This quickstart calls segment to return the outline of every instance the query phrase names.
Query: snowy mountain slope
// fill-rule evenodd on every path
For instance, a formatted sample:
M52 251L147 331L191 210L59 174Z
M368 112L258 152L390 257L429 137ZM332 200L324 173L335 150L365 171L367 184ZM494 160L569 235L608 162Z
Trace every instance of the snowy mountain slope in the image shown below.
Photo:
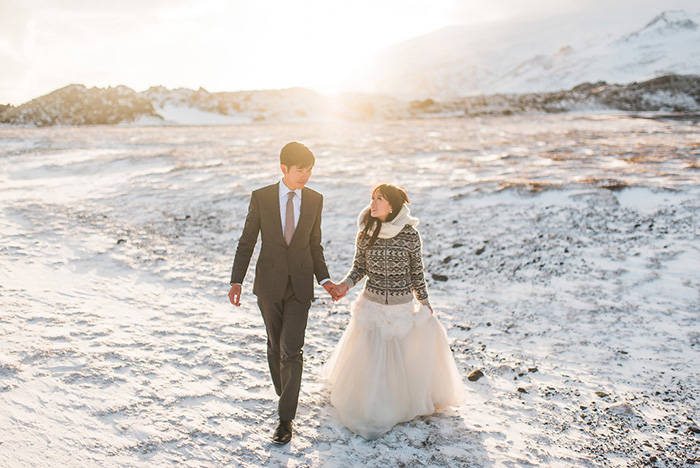
M379 55L362 86L375 92L390 92L418 96L448 97L482 94L544 92L568 89L582 83L602 81L620 83L646 80L667 74L700 74L700 14L690 15L682 11L664 11L638 30L609 32L604 29L549 19L545 21L511 26L451 27L398 44Z
M342 120L389 119L408 117L408 103L389 96L350 93L342 96L327 96L302 88L211 93L201 88L197 91L183 88L170 90L160 85L139 93L125 86L102 88L88 88L83 85L74 84L65 87L16 107L6 106L0 108L0 123L37 126L58 125L132 124L139 125L217 125L250 123L262 121L290 122Z
M441 99L410 100L387 96L357 93L340 96L326 96L304 89L253 91L230 93L210 93L205 90L153 88L139 94L124 86L102 89L71 85L17 107L0 108L0 123L31 126L117 124L140 125L232 125L259 122L312 122L378 120L534 113L545 113L573 111L692 112L700 112L700 75L666 75L644 82L619 85L600 82L580 84L570 90L543 93L503 94L455 97Z

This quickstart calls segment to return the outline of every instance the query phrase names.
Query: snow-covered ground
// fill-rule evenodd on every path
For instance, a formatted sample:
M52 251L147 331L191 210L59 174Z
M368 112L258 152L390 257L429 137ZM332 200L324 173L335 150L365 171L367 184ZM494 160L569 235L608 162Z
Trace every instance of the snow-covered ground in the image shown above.
M700 380L700 178L698 126L689 121L640 116L583 114L359 123L273 124L203 127L106 127L0 128L0 467L110 466L193 466L342 467L681 466L700 459L698 439ZM269 443L276 416L275 396L266 369L264 327L251 292L251 269L240 309L227 302L229 269L252 189L279 179L278 150L291 139L307 142L318 157L311 186L325 194L324 243L331 274L338 280L351 264L356 215L367 202L372 184L388 181L407 187L413 214L420 218L431 300L447 331L469 397L465 406L400 425L382 439L370 443L350 433L339 422L318 373L348 321L349 302L360 290L333 304L321 288L311 309L305 349L306 363L295 439L282 449ZM475 383L466 378L476 368L486 375Z

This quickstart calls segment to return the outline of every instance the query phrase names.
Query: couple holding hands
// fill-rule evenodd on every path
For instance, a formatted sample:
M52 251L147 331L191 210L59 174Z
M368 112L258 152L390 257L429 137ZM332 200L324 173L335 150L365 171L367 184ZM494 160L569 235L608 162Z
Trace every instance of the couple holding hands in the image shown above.
M313 276L336 302L366 276L364 291L352 304L349 324L321 373L331 388L331 402L338 412L340 420L347 428L369 440L381 437L395 425L422 415L432 414L436 409L462 404L464 397L462 381L449 348L444 328L436 318L430 305L423 269L421 237L416 229L418 220L410 215L406 190L385 183L372 190L370 205L359 214L355 254L352 268L338 285L332 282L325 262L321 240L322 195L305 186L311 176L316 157L303 143L290 142L279 153L283 180L252 192L248 212L234 259L228 296L233 305L239 306L244 278L259 235L262 239L253 288L267 331L267 358L274 387L279 399L279 422L272 439L273 444L283 445L291 441L302 375L304 337L309 309L313 298Z

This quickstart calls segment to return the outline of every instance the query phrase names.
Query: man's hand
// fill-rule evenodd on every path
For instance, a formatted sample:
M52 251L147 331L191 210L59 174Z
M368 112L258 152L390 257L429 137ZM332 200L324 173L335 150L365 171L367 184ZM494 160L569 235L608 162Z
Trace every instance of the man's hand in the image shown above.
M348 285L345 283L341 283L337 285L336 284L332 294L333 300L336 301L340 299L345 296L348 290Z
M328 281L322 284L322 285L327 292L331 295L333 301L336 301L335 292L336 285L331 281Z
M342 284L338 285L329 281L325 283L324 282L323 286L330 295L333 301L337 301L343 297L347 291L347 284ZM338 288L344 285L344 292L340 293L338 292Z
M236 306L240 306L240 298L242 290L242 288L240 284L233 284L230 289L228 293L228 296L231 303L232 304Z

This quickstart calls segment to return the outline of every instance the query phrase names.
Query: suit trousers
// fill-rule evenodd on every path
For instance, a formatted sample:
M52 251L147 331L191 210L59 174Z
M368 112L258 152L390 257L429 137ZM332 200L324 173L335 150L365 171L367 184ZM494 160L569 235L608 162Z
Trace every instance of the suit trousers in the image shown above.
M303 363L303 348L308 314L311 301L300 302L295 296L290 277L288 281L285 293L281 301L271 301L259 296L257 300L265 325L267 333L267 355L269 367L274 387L279 399L278 413L281 420L290 421L295 418L300 389Z

